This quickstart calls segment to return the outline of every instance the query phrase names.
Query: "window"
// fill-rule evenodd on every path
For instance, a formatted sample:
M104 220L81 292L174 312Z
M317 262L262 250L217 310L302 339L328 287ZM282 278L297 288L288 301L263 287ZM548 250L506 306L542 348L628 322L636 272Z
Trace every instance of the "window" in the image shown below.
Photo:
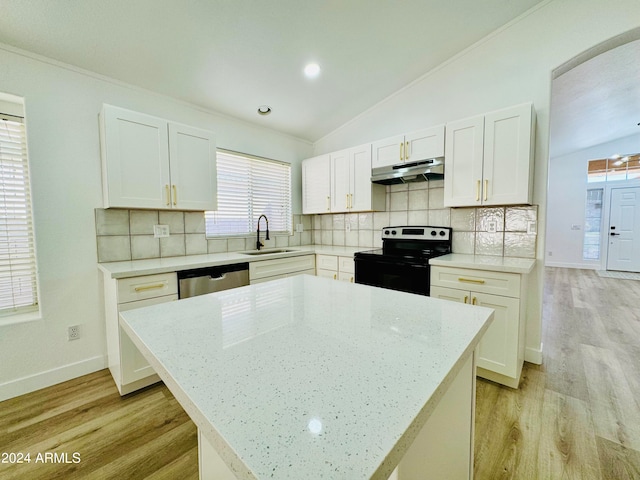
M600 260L600 254L601 231L602 219L603 188L588 189L587 193L585 209L585 224L583 244L583 260Z
M206 237L242 235L252 234L256 231L258 218L264 214L268 219L270 233L292 234L291 199L291 168L289 164L232 152L218 150L217 161L218 211L205 212ZM266 228L263 221L261 228Z
M640 154L635 154L615 155L609 158L590 160L588 163L588 174L587 183L599 182L622 181L636 179L640 178Z
M38 304L35 250L31 205L31 199L25 130L23 119L17 116L0 114L0 316L37 310Z

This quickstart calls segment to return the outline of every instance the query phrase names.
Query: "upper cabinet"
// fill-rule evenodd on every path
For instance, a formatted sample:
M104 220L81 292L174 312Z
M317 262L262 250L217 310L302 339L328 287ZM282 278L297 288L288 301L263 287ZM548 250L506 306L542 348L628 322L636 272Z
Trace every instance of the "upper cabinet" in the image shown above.
M385 210L385 186L371 183L371 144L366 144L330 154L331 164L331 212L340 212L380 210Z
M100 117L104 207L171 209L204 211L217 209L216 145L213 134L208 131L172 122L148 115L104 104Z
M308 159L302 162L303 214L349 212L379 210L385 210L385 186L371 183L371 143Z
M530 102L479 116L453 122L446 124L446 144L444 190L444 205L448 207L490 205L531 204L533 192L533 181L535 112Z
M372 143L372 168L399 164L405 162L411 162L444 156L445 140L445 125L439 126L417 131L403 135L399 135Z
M330 156L328 154L307 159L302 162L302 192L303 214L331 213L331 167Z

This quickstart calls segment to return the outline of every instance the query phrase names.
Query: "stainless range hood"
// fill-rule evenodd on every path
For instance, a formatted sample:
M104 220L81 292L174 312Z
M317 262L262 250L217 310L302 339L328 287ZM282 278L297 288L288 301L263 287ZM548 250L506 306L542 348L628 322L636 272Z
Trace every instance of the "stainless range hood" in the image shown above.
M422 181L443 179L444 175L444 157L430 159L413 162L375 168L372 169L372 173L371 182L388 185Z

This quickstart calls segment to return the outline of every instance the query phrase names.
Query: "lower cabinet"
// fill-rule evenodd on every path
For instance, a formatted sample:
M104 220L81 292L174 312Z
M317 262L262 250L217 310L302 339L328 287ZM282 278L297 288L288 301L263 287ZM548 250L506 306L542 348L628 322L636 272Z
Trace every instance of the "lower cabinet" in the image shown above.
M120 279L112 279L109 274L104 273L105 305L105 311L107 346L109 368L120 394L125 395L139 389L160 381L155 372L119 325L119 312L177 300L178 296L178 286L176 273L168 273Z
M310 254L299 256L289 257L259 261L250 262L249 269L250 284L254 284L295 275L306 274L315 275L315 255Z
M326 255L320 254L316 256L316 275L319 276L354 283L355 279L355 266L353 257Z
M513 388L518 388L524 359L525 339L526 298L525 294L526 290L527 276L522 274L435 266L431 266L431 297L487 307L494 309L494 320L480 342L477 355L477 375Z

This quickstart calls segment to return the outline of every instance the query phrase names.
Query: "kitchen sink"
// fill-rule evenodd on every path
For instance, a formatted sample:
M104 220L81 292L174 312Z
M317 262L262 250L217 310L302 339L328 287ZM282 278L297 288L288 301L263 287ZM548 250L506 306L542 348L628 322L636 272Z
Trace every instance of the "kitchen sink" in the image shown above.
M262 250L249 251L243 252L238 252L245 255L261 255L272 254L283 253L292 252L296 250L282 249L264 249Z

